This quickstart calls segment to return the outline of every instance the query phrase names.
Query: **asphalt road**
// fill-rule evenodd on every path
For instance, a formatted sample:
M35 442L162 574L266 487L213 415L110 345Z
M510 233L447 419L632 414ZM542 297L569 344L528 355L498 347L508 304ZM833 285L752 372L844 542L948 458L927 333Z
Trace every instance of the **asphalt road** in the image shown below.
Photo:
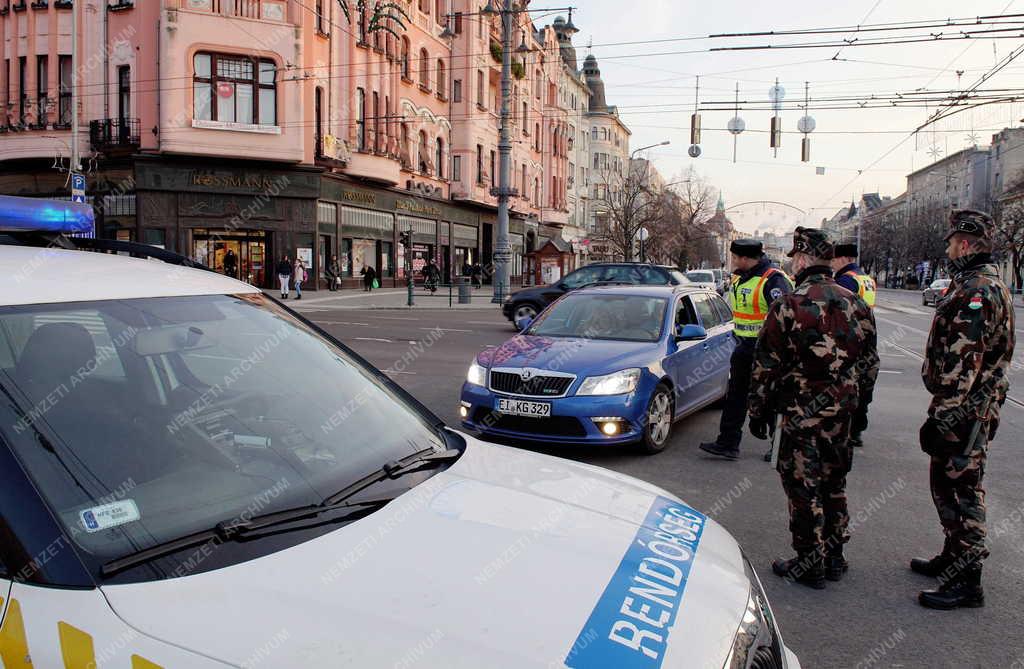
M551 448L545 452L614 469L661 486L719 520L737 539L761 575L787 643L808 667L1024 667L1024 606L1024 485L1024 350L1016 354L1010 400L1004 409L1002 426L991 448L986 480L991 556L985 569L986 608L950 612L926 611L916 603L917 590L934 586L932 581L908 571L911 556L931 556L941 548L942 534L928 490L927 457L919 450L917 435L928 400L920 379L920 361L933 309L921 306L919 293L885 291L876 313L882 345L882 367L863 448L857 451L848 489L853 535L846 552L852 568L844 580L820 592L787 583L771 574L770 560L791 555L785 499L776 473L760 458L768 445L745 434L740 462L727 462L705 457L696 445L716 436L719 412L708 409L676 423L670 447L658 456L647 457L619 449ZM499 344L513 333L496 310L379 310L335 309L328 300L306 314L382 369L442 418L456 427L458 394L470 359L484 346ZM428 342L425 352L407 364L399 362L415 341ZM1024 336L1023 321L1019 322L1016 335Z

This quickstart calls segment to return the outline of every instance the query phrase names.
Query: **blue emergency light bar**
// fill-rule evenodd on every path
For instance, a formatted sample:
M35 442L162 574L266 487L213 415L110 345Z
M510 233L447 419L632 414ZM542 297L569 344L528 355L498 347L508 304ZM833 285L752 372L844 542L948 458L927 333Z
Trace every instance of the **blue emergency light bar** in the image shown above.
M74 234L93 234L95 225L93 209L90 205L65 201L36 198L30 198L0 195L0 232L27 231Z

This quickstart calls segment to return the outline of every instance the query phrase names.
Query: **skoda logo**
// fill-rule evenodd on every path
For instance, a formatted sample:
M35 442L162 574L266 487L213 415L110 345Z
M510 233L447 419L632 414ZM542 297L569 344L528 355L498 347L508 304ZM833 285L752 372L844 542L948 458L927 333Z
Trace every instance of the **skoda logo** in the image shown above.
M527 368L521 370L520 376L523 381L529 381L534 375L534 370Z

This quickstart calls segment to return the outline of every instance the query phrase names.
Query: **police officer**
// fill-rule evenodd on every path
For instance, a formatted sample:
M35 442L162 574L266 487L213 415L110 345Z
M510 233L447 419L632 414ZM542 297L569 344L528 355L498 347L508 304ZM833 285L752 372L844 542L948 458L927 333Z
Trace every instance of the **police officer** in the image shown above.
M939 589L919 593L920 605L936 609L984 606L984 595L981 583L982 561L987 558L985 493L982 485L989 440L994 438L1009 385L1008 375L1015 344L1012 297L1000 277L991 255L993 224L987 213L971 210L958 210L951 213L947 252L953 274L947 297L937 306L927 345L922 374L926 389L933 395L926 421L920 431L920 446L930 457L931 494L945 535L943 552L929 560L914 558L910 565L913 571L939 579Z
M774 574L817 589L825 588L825 579L839 581L848 568L842 549L849 538L845 486L854 451L848 442L851 421L859 405L871 397L878 371L877 337L873 314L863 301L834 281L829 263L834 249L822 230L797 227L791 252L797 285L794 291L773 303L758 337L749 401L750 431L756 438L767 439L777 413L782 415L777 468L789 502L790 525L796 557L772 563Z
M854 243L835 244L835 256L831 262L831 267L834 272L834 278L839 285L858 295L870 308L874 308L876 302L877 288L875 281L860 268L857 263L859 252L858 245ZM868 405L863 405L858 410L852 423L850 442L853 447L863 447L861 435L868 425L867 413Z
M732 286L729 295L733 310L735 347L731 355L729 385L721 417L719 434L716 441L700 443L700 449L710 454L732 460L738 460L743 425L747 411L747 401L754 350L761 325L770 306L776 299L792 291L792 285L784 272L774 267L764 254L762 243L754 239L740 239L732 242L730 249L733 269Z

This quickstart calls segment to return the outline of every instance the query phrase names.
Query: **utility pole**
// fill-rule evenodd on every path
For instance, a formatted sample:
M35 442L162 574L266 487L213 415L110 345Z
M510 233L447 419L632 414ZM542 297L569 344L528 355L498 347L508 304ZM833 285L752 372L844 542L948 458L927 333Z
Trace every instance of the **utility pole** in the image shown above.
M510 126L511 116L511 80L512 36L514 28L515 11L512 6L514 0L504 0L500 14L502 26L501 116L499 142L499 174L498 187L491 192L497 196L498 202L497 224L498 228L494 254L495 268L492 303L502 304L510 290L510 264L512 257L509 228L510 200L515 191L511 187L511 159L512 147Z
M71 102L72 112L71 116L70 169L73 174L81 171L79 140L79 121L78 98L79 85L78 78L78 35L80 12L82 2L72 2L71 56ZM108 91L104 91L105 96Z

